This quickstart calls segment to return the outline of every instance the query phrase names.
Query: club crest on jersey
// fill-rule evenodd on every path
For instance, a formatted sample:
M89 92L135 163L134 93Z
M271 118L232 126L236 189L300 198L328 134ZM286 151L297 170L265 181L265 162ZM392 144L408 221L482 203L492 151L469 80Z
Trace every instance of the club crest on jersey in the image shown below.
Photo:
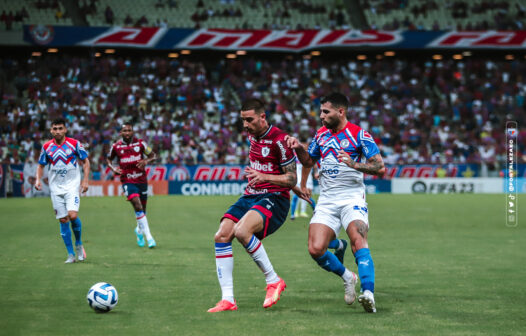
M268 156L270 152L270 148L268 147L262 147L261 153L263 157L267 157Z
M134 151L138 153L140 151L140 147L139 146L135 146L134 149Z
M66 152L67 155L70 155L72 152L73 151L69 148L67 148L65 152Z
M340 141L340 145L342 149L345 148L347 148L348 147L350 143L349 140L345 139L344 139Z

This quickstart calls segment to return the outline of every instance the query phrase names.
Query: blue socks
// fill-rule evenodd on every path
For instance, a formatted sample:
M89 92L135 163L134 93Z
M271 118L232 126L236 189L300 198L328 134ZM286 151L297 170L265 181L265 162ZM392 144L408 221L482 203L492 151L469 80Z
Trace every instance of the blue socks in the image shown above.
M71 237L71 231L69 225L71 224L68 222L64 223L60 223L60 232L67 250L68 254L72 254L74 255L73 247Z
M291 217L294 217L297 205L299 198L295 193L292 198L291 205Z
M327 271L332 272L340 276L344 274L345 270L344 266L332 252L326 251L325 254L315 260L319 265L321 267Z
M364 291L368 290L374 293L374 287L375 277L374 264L368 248L363 248L355 252L355 261L358 267L358 271L360 279L361 286Z
M340 246L340 241L339 239L335 239L330 242L329 243L328 248L334 249L338 249Z
M314 210L316 206L316 204L315 200L311 197L310 199L311 203L311 205L310 203L312 209Z
M77 217L76 219L71 221L72 227L76 242L75 243L76 246L82 244L81 237L82 224L80 219Z

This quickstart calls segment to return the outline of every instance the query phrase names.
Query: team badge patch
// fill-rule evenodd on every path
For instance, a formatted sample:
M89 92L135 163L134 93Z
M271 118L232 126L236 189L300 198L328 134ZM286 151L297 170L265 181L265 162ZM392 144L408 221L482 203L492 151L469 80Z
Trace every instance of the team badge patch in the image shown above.
M340 141L340 144L341 148L346 148L348 147L350 143L347 139L342 139L344 140Z
M270 148L266 147L262 147L261 153L263 157L269 156L268 155L270 152Z
M139 146L135 146L134 149L134 151L138 153L140 151L140 147Z
M65 152L66 152L67 155L70 155L72 152L73 151L69 148L67 148Z

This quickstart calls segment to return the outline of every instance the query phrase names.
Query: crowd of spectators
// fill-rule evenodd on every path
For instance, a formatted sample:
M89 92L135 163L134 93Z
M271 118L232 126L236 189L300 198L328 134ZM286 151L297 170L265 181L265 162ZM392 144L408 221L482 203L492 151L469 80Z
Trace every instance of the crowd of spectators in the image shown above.
M319 97L337 90L348 96L352 107L349 112L349 120L369 130L378 143L387 164L483 163L490 173L497 171L505 161L505 120L514 120L526 125L526 63L520 60L503 60L480 58L466 58L462 61L414 59L402 57L366 60L288 57L283 59L249 56L232 60L217 57L190 55L183 58L110 56L92 57L59 54L17 59L7 58L1 59L0 80L0 159L2 163L21 163L49 137L50 120L59 117L67 118L69 135L82 141L88 147L94 171L100 170L112 142L117 139L120 125L125 121L134 121L138 137L144 138L160 156L159 163L189 164L210 164L247 163L248 145L238 114L240 102L248 97L258 97L268 103L268 115L273 124L295 135L306 134L312 137L319 125ZM526 131L524 127L520 137L519 156L521 162L526 162Z
M375 29L392 30L404 29L415 30L491 30L524 30L526 23L526 6L518 2L500 1L487 1L447 0L441 3L434 0L393 0L371 1L362 0L361 5L363 10L371 13L375 16L389 17L393 11L405 12L404 19L394 18L380 26L373 21L369 22L371 28ZM440 11L443 7L447 14L441 21L429 18L433 12Z

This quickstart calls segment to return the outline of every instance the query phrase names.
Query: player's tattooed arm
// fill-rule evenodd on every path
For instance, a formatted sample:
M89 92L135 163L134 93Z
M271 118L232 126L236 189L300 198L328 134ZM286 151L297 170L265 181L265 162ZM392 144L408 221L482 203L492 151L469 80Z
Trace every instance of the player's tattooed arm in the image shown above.
M296 162L294 161L288 165L283 167L284 173L287 183L288 184L284 186L294 187L295 185L296 187L297 181Z
M381 177L385 174L385 166L382 158L380 154L377 154L369 158L365 163L357 162L351 159L348 154L341 150L338 154L338 159L343 162L350 167L367 174L374 175Z

